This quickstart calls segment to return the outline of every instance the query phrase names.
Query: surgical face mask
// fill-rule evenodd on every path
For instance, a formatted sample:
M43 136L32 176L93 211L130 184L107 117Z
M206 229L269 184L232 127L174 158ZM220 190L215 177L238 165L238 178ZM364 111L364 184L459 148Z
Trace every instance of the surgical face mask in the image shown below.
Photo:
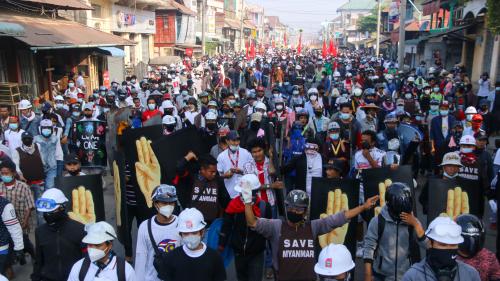
M79 117L80 116L80 112L76 111L72 112L72 115L75 117Z
M439 106L437 105L431 105L430 107L431 111L437 111L439 108Z
M338 140L339 138L339 133L330 133L329 135L332 140Z
M438 93L440 89L439 87L435 87L434 89L433 87L433 91L436 93Z
M410 93L406 94L405 95L406 100L407 99L411 99L412 98L412 94L408 94Z
M174 208L174 206L172 205L166 205L159 208L158 212L165 217L168 218L172 215Z
M98 261L106 256L106 255L105 251L100 249L94 248L92 248L88 247L87 250L89 258L91 262L95 262Z
M427 89L425 90L424 91L425 94L430 94L430 89Z
M282 111L283 109L283 105L279 104L277 105L276 106L276 110L278 111Z
M447 116L449 112L448 110L440 110L440 115L443 116Z
M463 153L471 153L473 152L473 148L465 147L464 147L459 150Z
M135 79L131 79L131 83L135 84L136 80Z
M75 86L75 84L73 83L68 83L68 86L71 88Z
M311 101L316 101L317 100L317 96L315 95L311 95L310 98Z
M350 115L352 114L346 113L341 112L340 114L340 118L343 120L347 120L348 119L352 116Z
M283 83L285 84L283 85L289 85L289 82L287 81Z
M397 108L397 111L404 111L404 104L403 106L399 105L395 108Z
M148 109L150 110L154 110L156 107L156 105L154 104L148 104Z
M238 151L239 147L239 145L229 145L229 149L233 152L234 152Z
M17 130L18 128L18 124L16 123L9 123L9 128L12 130Z
M466 115L467 122L468 120L469 122L472 121L473 115L471 114L470 114Z
M294 95L299 95L299 91L297 90L295 90L291 93Z
M447 171L443 171L443 176L449 179L452 179L457 177L458 173L454 174L455 175L450 175L447 173L445 172Z
M280 94L273 94L273 98L275 99L279 98Z
M6 175L2 175L1 178L2 182L7 183L9 183L13 181L13 177L9 175L10 176Z
M41 130L41 134L45 137L50 137L52 134L52 129L45 128Z
M56 103L55 106L58 110L59 109L63 108L64 104L62 103Z
M201 236L199 235L188 235L181 238L184 245L186 245L188 249L193 250L194 250L200 245L201 241Z

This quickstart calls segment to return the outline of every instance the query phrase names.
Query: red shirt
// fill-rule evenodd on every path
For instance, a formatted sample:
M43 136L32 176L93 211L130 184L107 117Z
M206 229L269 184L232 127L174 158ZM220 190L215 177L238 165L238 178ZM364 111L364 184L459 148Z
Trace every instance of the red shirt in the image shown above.
M153 110L147 110L142 113L142 121L144 122L158 114L161 115L161 112L157 109Z
M483 248L477 255L472 258L467 259L460 256L459 255L457 259L475 268L479 273L481 281L498 280L500 279L500 266L495 254L485 248Z
M259 182L263 185L265 184L265 180L264 165L264 161L260 162L256 162L256 166L258 173ZM265 201L266 202L268 202L268 198L267 195L266 190L261 190L261 199Z

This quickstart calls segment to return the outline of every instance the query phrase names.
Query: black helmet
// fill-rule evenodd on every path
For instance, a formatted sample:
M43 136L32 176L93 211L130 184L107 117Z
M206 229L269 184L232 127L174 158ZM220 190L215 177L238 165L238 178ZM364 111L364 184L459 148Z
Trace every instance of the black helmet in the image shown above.
M400 220L400 214L403 212L409 213L412 212L413 206L413 201L410 187L403 183L399 182L395 182L389 186L387 190L385 195L385 199L389 214L395 220Z
M459 245L459 249L461 254L466 255L466 257L473 257L483 248L485 240L485 232L484 227L482 221L475 216L470 214L461 214L456 219L456 223L461 226L462 230L462 235L464 242Z
M285 203L287 206L301 208L307 208L309 205L309 197L305 191L299 190L293 190L288 193L288 194L285 200Z

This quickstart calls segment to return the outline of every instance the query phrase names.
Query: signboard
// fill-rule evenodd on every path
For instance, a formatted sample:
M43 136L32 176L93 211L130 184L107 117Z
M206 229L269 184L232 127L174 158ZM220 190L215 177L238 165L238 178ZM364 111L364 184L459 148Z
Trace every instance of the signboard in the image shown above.
M55 184L65 195L69 199L68 206L68 214L71 218L84 224L92 223L105 220L105 213L102 183L102 179L101 175L87 175L83 176L77 176L55 177Z
M155 17L155 11L148 11L137 9L130 8L125 6L113 5L112 7L112 11L111 30L115 32L141 33L150 34L154 34L156 30Z
M80 159L82 166L107 166L106 145L106 133L105 122L96 120L94 121L80 121L76 122L76 136L77 154Z

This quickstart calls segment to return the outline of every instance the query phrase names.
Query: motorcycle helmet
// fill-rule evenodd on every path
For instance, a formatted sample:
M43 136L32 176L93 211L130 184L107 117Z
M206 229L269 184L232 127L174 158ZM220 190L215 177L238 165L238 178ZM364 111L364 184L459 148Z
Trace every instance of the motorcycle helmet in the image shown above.
M392 219L398 221L400 220L400 216L402 212L408 213L412 212L413 208L413 200L410 188L409 186L403 183L399 182L395 182L389 186L386 192L385 197L386 204L389 213Z
M477 217L473 215L469 214L461 214L456 219L456 223L461 226L462 230L462 235L464 242L459 245L459 253L464 256L468 258L474 257L479 251L483 248L485 240L485 230L482 221Z

